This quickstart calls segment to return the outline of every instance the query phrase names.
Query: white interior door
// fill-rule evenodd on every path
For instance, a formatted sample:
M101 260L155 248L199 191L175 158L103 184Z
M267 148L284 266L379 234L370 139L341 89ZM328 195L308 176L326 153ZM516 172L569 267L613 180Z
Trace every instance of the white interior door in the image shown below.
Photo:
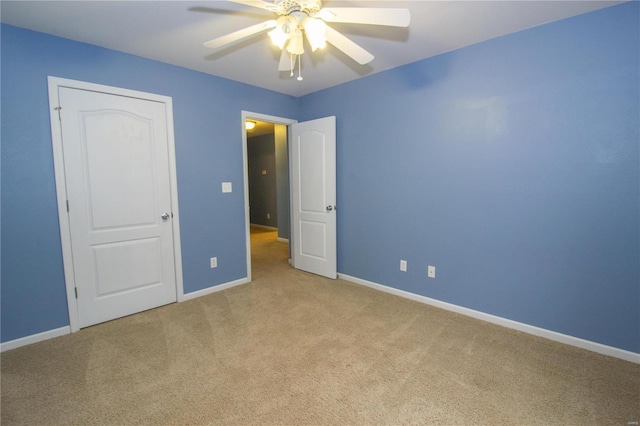
M324 118L292 125L291 162L292 245L292 263L295 268L334 279L337 277L336 242L336 150L335 117Z
M65 178L68 204L68 215L79 325L84 327L173 302L177 300L174 256L171 191L168 141L167 108L164 103L130 97L60 86L58 90Z

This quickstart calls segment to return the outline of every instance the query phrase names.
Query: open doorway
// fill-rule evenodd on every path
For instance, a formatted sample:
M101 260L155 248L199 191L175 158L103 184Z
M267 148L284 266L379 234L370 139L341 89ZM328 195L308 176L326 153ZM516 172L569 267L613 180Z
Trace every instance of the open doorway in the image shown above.
M289 243L289 191L287 141L287 126L270 122L254 120L246 120L247 128L246 132L247 142L247 161L249 200L249 218L251 226L276 231L278 241Z
M247 133L244 125L249 120L269 122L286 126L288 150L288 174L291 188L287 191L290 200L289 237L291 243L288 257L292 266L297 269L335 279L337 275L336 176L336 120L334 116L320 118L300 123L294 120L242 111L242 141L244 176L244 184L247 275L248 282L252 280L251 237L249 191Z
M297 121L288 119L247 112L242 113L244 129L243 140L246 214L247 234L247 264L248 278L252 279L252 264L256 261L269 263L269 256L273 255L271 261L287 262L289 258L290 218L290 201L288 143L288 127Z

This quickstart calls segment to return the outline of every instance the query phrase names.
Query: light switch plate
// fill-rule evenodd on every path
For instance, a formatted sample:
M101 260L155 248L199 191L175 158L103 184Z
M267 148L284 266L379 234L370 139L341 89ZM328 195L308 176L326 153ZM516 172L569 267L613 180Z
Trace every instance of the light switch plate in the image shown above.
M222 192L225 193L231 193L232 191L232 183L230 182L222 182Z

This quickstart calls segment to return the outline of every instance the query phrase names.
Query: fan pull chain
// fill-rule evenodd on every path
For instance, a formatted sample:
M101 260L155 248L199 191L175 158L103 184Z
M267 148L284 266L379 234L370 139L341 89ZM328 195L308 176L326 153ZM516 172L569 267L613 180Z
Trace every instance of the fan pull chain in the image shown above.
M301 60L300 55L298 55L298 59L299 71L297 79L298 81L302 81L303 79L302 75L301 74Z
M292 54L290 54L290 77L293 77L294 75L294 55Z

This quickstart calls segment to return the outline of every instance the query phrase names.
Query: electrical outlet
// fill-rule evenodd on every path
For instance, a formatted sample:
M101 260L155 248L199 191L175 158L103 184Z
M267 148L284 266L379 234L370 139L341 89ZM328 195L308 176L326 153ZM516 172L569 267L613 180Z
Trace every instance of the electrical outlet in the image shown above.
M267 213L267 219L270 219L271 217L270 213Z
M210 258L210 268L216 268L217 266L217 257L214 257Z
M400 260L400 270L404 272L408 271L407 270L407 261L405 260Z
M434 266L429 265L428 268L427 274L429 278L435 278L436 276L436 267Z

